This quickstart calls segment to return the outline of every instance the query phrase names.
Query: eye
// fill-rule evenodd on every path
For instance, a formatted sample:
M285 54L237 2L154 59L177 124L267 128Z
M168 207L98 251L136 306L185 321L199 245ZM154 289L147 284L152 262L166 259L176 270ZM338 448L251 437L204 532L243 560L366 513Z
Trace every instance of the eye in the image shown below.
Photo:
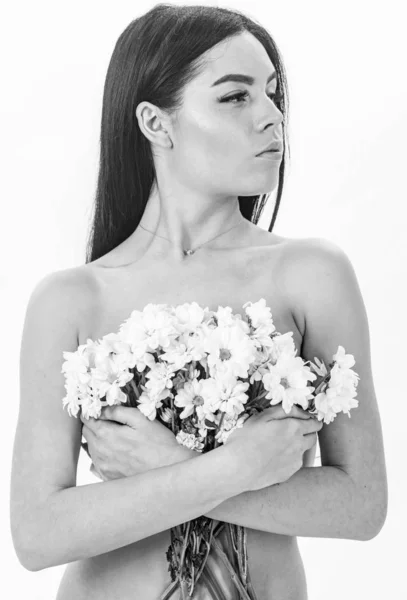
M220 102L226 103L229 102L236 100L236 102L232 102L238 104L245 98L249 95L247 91L244 92L239 92L230 96L226 98L221 99ZM272 93L267 95L269 96L268 97L272 99L276 105L279 105L283 98L283 95L279 93Z

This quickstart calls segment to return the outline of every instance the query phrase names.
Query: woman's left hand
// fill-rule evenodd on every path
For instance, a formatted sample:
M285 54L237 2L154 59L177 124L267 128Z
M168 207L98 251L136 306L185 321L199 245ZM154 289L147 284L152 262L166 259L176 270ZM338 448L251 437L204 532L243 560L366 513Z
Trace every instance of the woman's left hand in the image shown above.
M170 429L157 420L150 421L138 408L118 405L104 407L98 419L91 418L87 419L80 415L83 425L82 434L87 443L87 451L93 463L90 470L97 476L105 481L129 476L146 472L153 469L183 461L194 456L195 452L178 443L174 434Z

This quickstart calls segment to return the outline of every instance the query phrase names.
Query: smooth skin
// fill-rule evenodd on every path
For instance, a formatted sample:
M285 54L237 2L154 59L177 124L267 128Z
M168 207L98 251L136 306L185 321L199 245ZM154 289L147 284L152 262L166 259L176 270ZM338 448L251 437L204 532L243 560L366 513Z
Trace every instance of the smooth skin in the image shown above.
M210 50L206 67L185 89L183 108L173 120L149 102L141 102L135 112L141 130L152 144L158 184L152 189L140 224L171 241L157 237L138 227L125 242L93 263L50 274L40 281L29 299L23 331L20 368L20 407L13 453L11 488L11 526L15 549L23 566L34 571L69 562L55 600L133 599L135 591L145 600L156 600L170 582L165 554L171 527L228 504L233 515L243 490L269 477L267 490L276 494L261 509L273 508L260 524L254 498L240 513L254 524L248 527L248 551L254 589L263 600L307 600L306 581L296 535L372 539L381 529L387 512L387 487L380 419L372 378L367 317L355 274L345 254L335 245L320 239L289 240L241 219L237 197L273 191L278 183L278 166L255 156L273 140L281 137L282 115L273 101L277 81L265 82L274 69L262 45L247 32ZM241 313L244 302L265 297L278 332L292 331L298 353L305 360L331 360L340 343L357 359L355 368L361 378L358 388L359 405L350 418L343 414L318 432L324 476L314 487L308 483L318 468L309 469L307 481L301 468L280 486L271 485L279 469L274 454L273 440L277 431L298 435L311 421L298 419L272 419L253 433L252 457L257 443L267 455L256 471L238 449L247 447L250 424L231 435L231 443L196 458L117 479L76 486L76 475L83 424L61 408L65 390L61 368L63 351L75 351L79 344L117 330L133 309L141 310L148 302L175 304L194 301L215 311L220 304ZM233 82L211 85L222 75L238 72L254 76L254 85ZM196 247L238 223L236 227L185 258L181 248ZM340 468L344 486L332 495L329 481ZM237 92L245 93L245 99L225 101ZM345 494L344 489L352 492L352 514ZM334 499L334 509L326 504L328 490ZM213 474L222 473L213 487Z

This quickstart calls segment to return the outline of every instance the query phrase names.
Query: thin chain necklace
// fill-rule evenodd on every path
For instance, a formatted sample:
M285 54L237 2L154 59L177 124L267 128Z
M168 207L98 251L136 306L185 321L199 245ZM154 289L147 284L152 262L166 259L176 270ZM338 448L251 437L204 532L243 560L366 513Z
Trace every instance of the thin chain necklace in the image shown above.
M198 246L194 249L183 250L183 252L184 256L188 256L194 254L199 248L220 236L224 234L241 224L242 220L239 220L239 223L233 226L224 232L220 234ZM160 237L174 244L172 241L167 238L164 237L154 233L144 227L140 224L139 223L139 227L158 237Z

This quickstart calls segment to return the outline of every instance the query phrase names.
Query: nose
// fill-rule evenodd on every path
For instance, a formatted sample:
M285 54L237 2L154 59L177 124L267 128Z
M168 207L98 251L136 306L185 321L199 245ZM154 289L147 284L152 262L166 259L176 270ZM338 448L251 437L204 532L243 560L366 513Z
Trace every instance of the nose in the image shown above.
M269 117L271 122L275 124L281 125L284 119L284 115L274 103L272 103L272 108L270 117Z
M273 139L282 139L282 132L281 125L284 120L284 115L277 107L272 101L270 105L270 98L263 119L260 119L260 130L264 129L267 127L272 127L276 130Z

